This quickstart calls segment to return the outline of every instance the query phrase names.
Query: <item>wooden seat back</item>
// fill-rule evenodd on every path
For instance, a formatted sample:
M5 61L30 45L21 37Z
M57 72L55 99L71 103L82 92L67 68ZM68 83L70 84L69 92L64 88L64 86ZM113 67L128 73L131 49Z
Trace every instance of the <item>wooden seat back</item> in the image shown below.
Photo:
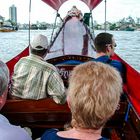
M15 100L11 99L13 100L7 100L7 101L1 112L8 118L11 123L18 125L30 127L35 127L54 128L63 128L64 124L70 121L71 119L71 114L67 104L61 105L57 104L51 99L32 100Z

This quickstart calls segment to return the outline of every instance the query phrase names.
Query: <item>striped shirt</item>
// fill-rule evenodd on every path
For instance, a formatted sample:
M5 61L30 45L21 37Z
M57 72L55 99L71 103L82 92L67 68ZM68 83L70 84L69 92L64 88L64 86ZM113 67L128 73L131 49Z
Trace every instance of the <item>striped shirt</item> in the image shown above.
M12 77L11 87L10 89L10 93L15 96L26 99L36 99L36 100L49 97L53 98L53 100L57 103L64 103L66 98L64 85L62 80L57 70L53 65L48 63L41 58L41 57L31 54L31 55L20 59L17 63L14 68L14 73Z

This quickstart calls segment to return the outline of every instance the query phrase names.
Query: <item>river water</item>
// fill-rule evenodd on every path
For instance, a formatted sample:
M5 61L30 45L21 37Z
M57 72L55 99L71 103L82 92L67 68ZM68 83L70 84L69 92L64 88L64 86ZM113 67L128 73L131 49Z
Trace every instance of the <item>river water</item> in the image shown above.
M128 63L135 69L140 72L140 31L108 31L108 32L113 34L116 41L117 45L115 52ZM5 62L9 61L12 58L19 53L25 48L28 46L29 39L28 34L28 30L20 30L16 32L4 33L0 33L0 59L4 61ZM31 33L31 38L33 38L33 36L39 34L43 34L50 38L52 30L32 30ZM96 35L101 32L104 32L102 31L96 31L95 29L95 35Z

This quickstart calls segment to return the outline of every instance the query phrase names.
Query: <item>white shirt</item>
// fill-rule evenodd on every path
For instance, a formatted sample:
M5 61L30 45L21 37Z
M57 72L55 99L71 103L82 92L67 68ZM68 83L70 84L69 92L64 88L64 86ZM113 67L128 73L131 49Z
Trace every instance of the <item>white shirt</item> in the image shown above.
M17 126L10 124L7 118L0 114L0 140L32 140L31 138L25 130L19 126Z

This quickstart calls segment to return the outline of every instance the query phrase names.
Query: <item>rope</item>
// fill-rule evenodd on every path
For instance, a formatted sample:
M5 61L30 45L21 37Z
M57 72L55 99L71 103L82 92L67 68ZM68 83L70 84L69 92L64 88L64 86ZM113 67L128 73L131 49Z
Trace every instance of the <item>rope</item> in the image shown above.
M47 49L50 50L50 49L53 45L59 34L65 25L66 21L65 20L62 24L62 25L59 29L54 38L50 43L50 47Z
M65 36L64 35L65 25L63 29L63 33L62 36L63 34L62 41L62 49L63 55L65 55L64 46L64 38Z
M105 20L104 27L105 25L104 29L105 27L105 33L106 31L106 26L107 28L106 21L106 2L107 4L106 0L105 1Z
M57 15L60 19L63 23L63 20L58 12Z

